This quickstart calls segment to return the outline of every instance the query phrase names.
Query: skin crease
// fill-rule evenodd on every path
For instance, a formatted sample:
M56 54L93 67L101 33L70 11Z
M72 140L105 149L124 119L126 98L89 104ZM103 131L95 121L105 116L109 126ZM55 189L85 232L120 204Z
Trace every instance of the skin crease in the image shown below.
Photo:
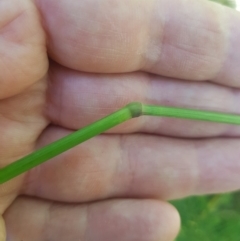
M240 51L239 47L240 31L240 13L205 0L179 0L177 5L175 0L125 0L121 1L99 0L37 0L0 0L0 72L0 166L2 167L42 146L47 144L110 113L131 101L208 109L239 113L240 85ZM23 175L0 186L0 241L39 240L71 240L92 241L96 240L141 241L173 241L179 230L180 222L178 213L166 200L195 195L239 190L240 184L239 143L240 127L218 124L161 118L142 117L130 121L63 154Z

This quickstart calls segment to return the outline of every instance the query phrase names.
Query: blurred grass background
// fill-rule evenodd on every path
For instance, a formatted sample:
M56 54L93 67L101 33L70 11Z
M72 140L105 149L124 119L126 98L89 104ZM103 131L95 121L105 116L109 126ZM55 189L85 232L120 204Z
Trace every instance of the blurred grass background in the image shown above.
M223 194L202 196L198 196L190 197L185 199L173 201L171 202L178 210L180 214L182 222L182 225L180 233L176 240L177 241L240 241L240 192L233 193L229 193ZM234 0L210 0L233 8L237 7Z
M236 8L236 4L235 0L211 0L211 1L219 3L224 5L227 6L234 8Z
M182 222L182 225L180 233L176 240L177 241L240 241L240 191L235 193L221 194L217 195L201 196L191 197L181 200L171 202L178 210L180 214Z

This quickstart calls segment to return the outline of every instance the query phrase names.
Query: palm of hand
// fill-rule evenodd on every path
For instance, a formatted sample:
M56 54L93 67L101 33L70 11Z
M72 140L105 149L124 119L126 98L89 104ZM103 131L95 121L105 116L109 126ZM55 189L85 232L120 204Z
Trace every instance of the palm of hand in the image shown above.
M5 69L0 63L0 68L2 72L0 96L0 141L1 167L34 150L53 141L70 132L94 121L131 101L142 101L157 104L187 105L190 101L192 106L236 111L234 98L230 89L215 84L205 83L185 82L172 78L199 80L212 79L212 82L223 83L227 77L230 85L237 85L235 77L238 70L234 66L239 63L232 62L232 70L221 69L223 55L226 48L225 38L219 29L205 33L206 29L196 39L192 37L193 45L197 53L190 52L191 46L180 45L174 51L174 27L176 23L168 24L168 39L163 40L161 32L148 22L162 23L158 15L151 14L154 8L152 4L140 3L134 16L131 11L117 12L106 14L113 7L107 1L94 13L96 1L80 2L76 5L66 1L37 1L43 19L32 2L24 0L18 1L13 0L3 4L10 9L14 9L11 16L6 15L0 23L1 31L0 36L5 42L0 46L4 51ZM237 140L226 140L221 137L238 135L240 128L188 121L142 118L128 122L110 131L113 135L103 135L93 139L9 182L0 187L0 210L5 220L10 239L35 240L111 240L118 236L123 240L157 240L160 236L171 241L178 231L179 219L177 213L171 206L159 199L165 200L195 194L233 190L238 188L236 148L239 144ZM183 140L178 137L190 138L207 137L218 137L214 140ZM47 49L52 59L48 70L45 36L47 40ZM205 44L205 49L196 48L209 36L209 44ZM221 150L221 154L229 159L228 165L217 154L216 150ZM128 3L122 0L117 9L123 9ZM212 19L208 17L210 28L217 27ZM181 63L180 59L185 59L185 68ZM167 57L174 52L175 59ZM216 47L210 51L212 45L218 43ZM124 133L136 133L132 135L120 135ZM222 77L216 76L222 70ZM216 101L208 102L215 96ZM86 12L92 16L90 21ZM193 68L198 67L198 74ZM207 163L212 163L213 170ZM30 225L31 231L25 228ZM139 226L145 227L139 231ZM24 197L17 196L24 193Z

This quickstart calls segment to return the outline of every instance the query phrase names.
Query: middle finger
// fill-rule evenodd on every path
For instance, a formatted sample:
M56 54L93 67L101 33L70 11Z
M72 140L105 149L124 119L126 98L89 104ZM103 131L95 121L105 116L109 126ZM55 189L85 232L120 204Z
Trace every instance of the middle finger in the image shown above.
M202 109L234 113L240 113L239 105L240 91L232 88L206 82L199 83L169 79L163 77L140 72L125 74L103 75L99 75L77 72L57 65L53 65L51 70L48 96L48 104L47 115L52 122L63 127L75 130L83 127L107 115L133 101L137 101L150 104L173 106ZM108 132L115 133L127 133L142 132L150 134L158 134L170 136L198 138L203 137L230 136L239 136L240 132L240 127L224 124L219 124L196 121L154 117L140 117L129 121L113 129Z

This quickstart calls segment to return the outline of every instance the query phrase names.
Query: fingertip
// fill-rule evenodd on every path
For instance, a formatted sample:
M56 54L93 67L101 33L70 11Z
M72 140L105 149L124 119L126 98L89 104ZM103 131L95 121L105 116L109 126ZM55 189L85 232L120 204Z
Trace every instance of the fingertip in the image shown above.
M156 202L156 211L155 216L156 214L159 218L158 229L159 231L157 240L166 241L175 240L179 232L181 224L181 221L179 213L176 208L172 205L166 202L158 201L154 201L152 202Z
M86 233L90 239L94 240L98 237L101 237L101 240L113 240L114 237L122 237L118 240L145 241L149 240L154 241L171 241L175 239L179 231L180 225L180 218L176 209L171 204L156 200L115 200L111 201L105 202L92 208L88 215L88 227L95 227L95 236L91 236L94 234L88 229ZM106 232L106 226L108 227Z

